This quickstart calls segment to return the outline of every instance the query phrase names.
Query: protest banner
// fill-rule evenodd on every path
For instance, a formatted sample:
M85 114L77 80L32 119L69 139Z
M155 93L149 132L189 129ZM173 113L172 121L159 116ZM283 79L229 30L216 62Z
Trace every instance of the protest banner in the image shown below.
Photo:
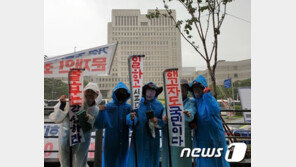
M59 162L59 156L58 149L59 151L58 144L58 132L60 127L58 124L52 123L45 123L44 126L44 162ZM92 136L90 146L89 145L88 161L94 161L95 139L95 132L92 132L91 135Z
M139 107L142 95L143 76L143 57L144 59L145 55L133 55L128 58L128 60L130 85L130 89L132 93L131 97L132 105L132 109L138 109Z
M60 56L49 58L44 60L44 77L46 78L63 77L67 77L68 73L71 68L85 68L84 76L104 76L109 75L117 46L117 43L109 44L109 45L100 46L68 54Z
M72 146L76 144L81 143L85 141L84 138L83 132L81 126L79 125L79 121L77 117L76 113L81 110L82 106L83 94L83 78L82 71L85 69L79 69L73 68L75 69L70 69L68 76L69 86L69 96L70 108L69 112L70 126L70 146Z
M129 81L130 79L130 89L132 93L131 96L131 100L132 110L138 109L140 107L140 103L142 95L143 75L143 57L144 59L145 55L133 55L128 58L128 59ZM134 144L135 158L135 166L138 167L137 154L136 142L135 131L134 121L133 119L133 124L132 129L133 127L132 139Z
M185 147L185 119L183 111L184 110L183 105L179 76L177 68L173 68L171 69L167 69L163 72L164 80L165 99L166 105L166 112L168 120L168 133L169 145L179 147Z

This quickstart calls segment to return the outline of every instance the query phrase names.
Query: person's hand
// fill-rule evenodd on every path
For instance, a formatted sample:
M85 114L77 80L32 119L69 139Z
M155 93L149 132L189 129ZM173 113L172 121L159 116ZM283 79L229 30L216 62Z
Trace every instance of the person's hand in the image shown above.
M60 105L59 110L60 108L63 112L64 111L66 104L66 100L67 96L66 95L62 95L59 99L60 101Z
M158 119L155 117L154 117L150 119L153 123L158 124Z
M207 93L211 91L209 87L207 87L202 91L205 93Z
M104 105L99 105L99 110L101 110L101 111L106 109L106 106Z
M62 95L59 99L61 101L66 102L67 95L66 97L66 95Z
M87 121L88 120L90 119L94 116L89 115L91 114L86 114Z
M168 121L167 115L164 115L163 117L163 121L166 122Z
M130 117L133 121L134 120L136 116L136 112L132 112L130 115Z
M184 115L185 113L187 117L191 117L191 113L188 111L183 111Z

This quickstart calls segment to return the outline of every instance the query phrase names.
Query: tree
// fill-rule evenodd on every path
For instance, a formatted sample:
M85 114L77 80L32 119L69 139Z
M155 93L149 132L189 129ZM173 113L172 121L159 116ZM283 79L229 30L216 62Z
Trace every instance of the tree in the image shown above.
M215 72L217 64L218 56L218 35L220 34L220 30L226 14L226 8L228 3L234 0L163 0L163 2L166 13L160 13L157 7L154 12L150 12L145 16L149 19L157 18L160 16L168 17L173 21L176 27L183 38L192 46L199 56L203 58L206 63L208 71L211 77L211 83L213 87L212 92L214 97L217 97L216 81L215 76ZM172 1L176 1L186 9L186 11L189 15L189 19L183 20L178 20L172 16L172 11L167 4ZM197 38L202 46L201 50L193 39L193 30L196 30L197 34ZM207 19L205 19L203 23L203 18ZM209 36L211 33L211 39Z
M44 99L52 100L57 99L62 95L67 95L68 97L68 84L63 82L60 80L52 78L44 78Z
M243 80L233 82L234 93L234 97L235 99L238 95L238 87L251 87L251 78ZM217 99L226 99L228 97L232 97L232 87L228 88L224 88L224 85L219 85L220 89L220 91L217 91ZM212 85L210 85L210 88L212 88ZM225 92L224 93L221 92L221 91ZM224 94L225 93L226 97L225 95L224 97Z

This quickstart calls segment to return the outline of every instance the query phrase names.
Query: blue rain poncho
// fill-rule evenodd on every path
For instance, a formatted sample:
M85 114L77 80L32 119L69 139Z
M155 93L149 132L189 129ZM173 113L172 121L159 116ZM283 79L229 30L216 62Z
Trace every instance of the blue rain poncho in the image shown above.
M127 162L129 142L129 126L126 120L126 115L131 112L131 105L125 102L130 98L128 98L120 105L117 98L116 99L115 91L121 88L126 89L129 95L130 91L123 82L119 82L114 88L111 96L113 100L105 105L106 109L102 111L100 110L95 122L94 125L97 129L105 128L103 146L103 154L102 161L103 159L102 166L105 167L125 167Z
M59 152L59 159L61 167L69 167L70 165L70 150L69 127L70 125L68 112L69 110L69 106L68 102L64 110L64 111L60 109L59 108L61 104L59 101L54 108L54 112L49 115L49 118L56 123L60 125L58 138ZM73 146L72 147L72 152L73 162L72 160L73 167L88 167L87 162L88 155L88 151L91 139L91 132L94 131L94 127L91 131L83 133L85 140L85 142L77 144ZM97 103L89 108L85 103L83 107L86 111L86 113L90 114L91 118L88 121L93 127L94 119L97 115L100 109L96 106L102 101L102 96L100 92L99 88L96 83L92 83L90 82L84 89L84 91L88 89L90 89L99 94L95 101Z
M220 108L216 100L210 92L203 94L201 98L194 97L197 102L197 130L195 130L194 138L195 148L217 148L223 148L223 152L222 152L220 157L213 157L209 158L209 157L205 158L201 156L195 159L197 167L230 167L229 163L225 159L225 155L227 147L222 121L220 117ZM200 75L190 84L190 89L195 81L202 84L202 86L207 87L207 82L204 77Z
M135 134L137 153L137 157L138 167L158 167L159 165L160 137L159 128L156 128L155 138L152 137L149 132L147 125L146 111L153 110L154 112L154 117L157 117L159 126L162 127L164 126L164 121L163 123L162 117L164 109L163 105L157 99L157 95L153 100L149 101L145 100L143 96L140 103L140 106L137 112L137 116L138 120L135 129ZM131 167L135 167L135 156L134 143L132 140L129 155L128 166ZM132 119L131 121L129 114L127 117L127 121L131 124L132 124ZM151 84L153 82L150 82L145 85ZM156 86L154 83L153 84Z
M189 122L191 122L194 118L194 116L196 112L196 104L194 100L187 97L183 102L184 111L189 111L191 114L190 118L185 115L185 148L193 148L192 135L192 131L190 127L189 126ZM192 165L192 158L190 157L180 157L181 152L184 147L179 147L171 146L171 153L172 167L180 167L178 166L191 167ZM168 136L167 132L168 124L166 124L162 131L162 151L161 156L162 154L162 167L167 167L169 166L169 162L168 143ZM165 111L163 115L166 115Z

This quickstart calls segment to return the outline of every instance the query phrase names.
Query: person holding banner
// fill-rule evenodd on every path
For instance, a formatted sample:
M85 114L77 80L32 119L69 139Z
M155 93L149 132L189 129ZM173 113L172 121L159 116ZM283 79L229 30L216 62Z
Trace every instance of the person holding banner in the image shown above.
M229 163L225 159L225 154L227 150L225 135L222 122L220 115L220 108L216 100L212 95L208 87L206 79L200 75L195 80L191 82L190 86L190 90L197 103L196 108L197 106L197 122L196 120L197 128L195 131L194 138L195 147L201 149L205 148L206 149L210 148L211 149L216 148L216 150L219 148L223 148L223 150L220 157L202 157L202 156L195 158L197 167L230 167Z
M162 119L163 111L164 113L164 108L162 104L157 99L158 95L163 91L163 87L158 87L154 82L149 82L143 86L142 90L142 96L139 109L137 111L137 115L133 116L134 115L127 115L127 119L131 125L132 119L129 118L135 118L136 127L135 128L136 143L137 153L137 157L138 167L158 167L159 165L160 138L159 129L163 127L164 123ZM129 153L128 167L135 167L135 155L134 142L132 141Z
M113 100L109 103L105 105L105 110L100 110L98 116L97 116L94 124L97 129L101 129L105 128L104 137L102 164L103 167L125 167L127 163L129 142L129 125L126 120L126 116L131 112L131 105L126 102L130 97L130 91L123 82L119 82L113 90L112 95Z
M98 85L90 82L84 89L84 100L83 109L85 112L85 120L84 124L89 125L90 129L87 131L83 131L85 142L79 143L73 146L72 147L72 160L73 158L72 165L74 167L87 167L88 148L89 148L91 137L91 133L94 129L93 127L94 119L97 115L100 109L96 106L102 101L102 97ZM66 95L62 95L59 101L54 108L54 112L49 115L49 118L56 123L60 124L58 140L59 146L59 160L62 167L69 167L71 162L70 161L70 147L69 130L70 130L69 126L70 122L68 114L69 110L69 105L66 101Z
M194 118L195 113L196 115L196 104L194 100L188 97L189 87L188 81L184 79L181 79L180 83L184 110L183 113L185 113L186 117L185 118L186 123L185 124L185 148L193 148L192 137L191 129L192 130L189 126L189 122L191 122ZM171 153L172 159L171 166L173 167L177 167L181 166L190 167L192 166L192 158L190 157L180 157L181 152L184 147L181 147L171 146ZM162 167L168 167L170 162L169 163L168 143L169 145L167 138L168 136L166 128L168 128L167 124L165 126L162 131ZM164 111L163 121L167 123L168 119L167 118L166 114Z

